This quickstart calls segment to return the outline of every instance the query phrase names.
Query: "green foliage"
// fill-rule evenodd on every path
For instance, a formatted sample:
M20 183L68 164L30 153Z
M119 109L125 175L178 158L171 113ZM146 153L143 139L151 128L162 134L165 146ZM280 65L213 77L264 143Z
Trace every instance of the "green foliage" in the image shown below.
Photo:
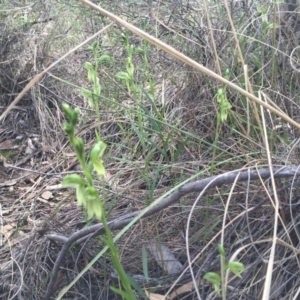
M266 5L265 5L258 8L256 13L257 17L260 17L262 21L263 25L263 29L262 33L264 36L268 34L268 32L272 29L277 28L280 26L277 24L269 21L269 18L268 13L269 7Z
M121 71L116 74L116 77L120 79L125 81L128 93L133 93L133 97L136 98L138 89L134 81L134 71L133 58L134 50L135 50L133 45L130 45L129 40L130 35L128 31L126 31L126 33L121 35L121 37L124 43L125 48L127 52L127 56L125 64L126 66L126 73L125 71Z
M111 59L109 55L105 54L101 54L102 50L101 49L98 41L95 41L88 49L92 52L94 60L94 64L90 63L91 62L86 62L84 66L88 73L87 75L88 79L92 84L93 87L92 90L88 90L83 88L80 89L82 95L88 98L88 102L90 106L90 107L95 108L98 119L99 127L100 125L100 113L99 104L101 92L101 89L100 80L98 76L98 72L100 64L105 62L110 63Z
M221 277L218 273L214 272L207 272L204 276L203 278L212 283L215 291L220 297L221 295L221 291L226 291L226 287L222 286L225 282L225 270L229 270L236 275L236 276L241 278L241 273L245 270L245 266L240 262L236 261L231 261L233 262L226 263L226 253L224 248L223 245L219 244L218 247L219 252L220 256L221 266Z
M95 218L105 221L107 208L104 202L105 196L95 188L94 181L95 176L105 176L105 154L121 165L131 168L136 188L141 181L148 193L144 200L149 206L155 197L157 187L167 188L177 182L186 179L189 173L195 173L205 165L211 165L210 172L222 172L222 167L232 170L245 164L245 158L249 159L246 163L250 164L256 159L264 157L264 147L256 135L259 130L252 117L253 112L249 111L250 118L245 117L247 98L230 92L225 85L216 87L216 81L212 81L202 74L195 79L194 72L168 57L167 65L162 55L157 61L152 60L158 53L145 41L131 43L131 35L128 30L120 37L117 26L109 30L110 47L113 51L106 53L117 53L121 42L126 52L125 56L117 54L113 59L103 51L103 42L94 42L89 48L93 58L84 64L90 88L81 88L81 94L87 98L89 106L96 110L99 126L95 133L97 140L89 152L82 139L75 136L75 131L81 111L63 105L67 121L64 125L64 129L70 140L83 171L82 175L74 174L66 176L62 183L75 189L78 205L82 206L90 222ZM279 91L274 102L282 108L282 99L289 95L294 97L296 105L300 100L293 94L293 86L290 74L282 74L274 67L274 79L268 78L269 66L269 59L276 60L282 50L281 46L273 44L273 51L269 46L273 29L278 27L269 4L257 3L252 6L250 15L246 7L239 11L234 8L233 19L246 63L249 67L249 74L243 74L241 61L236 54L237 45L232 42L232 30L229 29L227 16L224 12L223 2L213 3L209 1L208 5L215 5L215 9L211 10L215 37L218 44L217 51L224 78L230 79L242 87L248 87L244 75L249 75L249 80L254 88L254 93L260 89L271 93ZM200 14L197 9L187 10L178 19L175 10L169 15L167 3L164 3L162 14L171 16L166 24L175 31L169 33L166 28L155 28L148 18L137 20L138 26L151 34L157 30L158 37L206 66L213 68L214 63L210 59L210 41L199 25ZM59 2L59 8L63 12L70 10L75 18L67 18L61 24L65 33L70 28L72 39L79 41L76 31L81 33L83 28L77 1L63 2ZM116 123L119 129L111 131L105 137L105 141L109 141L109 148L100 135L100 112L108 111L113 117L112 128ZM240 262L226 262L226 251L219 246L223 270L227 270L240 277L244 267ZM35 13L25 16L22 8L11 13L16 24L23 25L39 19ZM209 272L205 278L212 282L216 291L221 294L224 273L219 274ZM107 19L86 9L84 16L94 26L102 26ZM284 145L290 144L289 137L283 138L279 132L269 128L269 138L273 140L275 147L284 140ZM121 291L113 289L125 298L131 297L126 275L119 269L120 277L125 283ZM204 242L215 229L219 221L211 220L209 214L204 237L200 239ZM212 97L218 110L212 117L204 118L201 109L193 112L194 105L199 101L207 113L213 112ZM57 37L48 43L54 51L42 56L57 57L59 46L63 44ZM113 253L112 258L116 265L120 264L118 250L109 242L110 236L108 230L105 241ZM142 258L144 276L148 278L147 252L143 247ZM6 0L7 5L1 5L1 17L9 14L8 9L15 8ZM100 70L109 66L107 74L113 81L108 81L103 72L99 77ZM123 93L118 84L112 84L115 80L125 87L127 93ZM240 129L249 125L252 131L246 134ZM103 1L102 5L106 5L113 11L112 2ZM188 100L181 96L181 92L191 95ZM124 6L124 14L133 20ZM281 86L275 82L276 76L280 78ZM193 95L201 95L201 99L196 98L192 99ZM229 135L232 143L225 143ZM194 42L203 46L203 52ZM97 16L99 22L95 22L94 14ZM164 95L161 102L158 94ZM117 174L115 180L124 175ZM109 202L112 210L114 201ZM182 35L191 41L181 39ZM289 94L284 91L288 85ZM160 84L165 85L159 92ZM214 117L215 123L209 124ZM41 49L37 48L38 57ZM210 202L207 207L215 204ZM180 79L175 78L180 73ZM111 153L106 153L107 147ZM47 32L52 29L49 25ZM155 72L150 71L151 66Z
M242 273L245 269L245 267L242 263L235 261L231 261L233 262L229 262L226 268L230 270L232 272L238 277L241 278L241 271Z
M217 97L217 101L219 104L220 105L218 114L217 118L218 117L221 123L226 121L227 120L228 112L232 107L228 100L227 101L226 88L224 87L219 89L218 88Z
M76 193L78 204L84 207L88 221L95 217L102 222L107 236L102 238L103 242L109 247L113 264L122 284L123 290L111 287L114 292L129 300L136 299L129 280L120 262L119 254L117 248L114 243L112 234L107 224L104 203L98 191L95 187L93 180L93 171L96 171L98 175L105 176L105 170L103 158L107 145L100 137L100 132L95 131L97 141L90 151L88 157L86 157L83 139L75 137L75 128L77 124L80 113L79 109L71 109L69 105L65 104L62 106L68 121L64 123L64 129L69 138L83 171L85 179L76 174L68 175L63 179L62 184L76 189ZM100 122L99 107L99 101L101 93L101 87L98 72L99 64L103 62L110 62L110 57L107 55L101 55L101 50L98 42L94 42L89 48L93 54L95 63L86 62L85 67L88 73L88 79L92 84L92 90L81 89L81 93L88 98L88 102L91 107L95 107L99 122Z
M218 245L218 250L222 258L226 258L226 253L224 248L223 245L219 244Z
M149 277L148 270L148 265L147 252L145 247L143 245L142 250L142 258L143 272L146 279L148 282Z
M106 232L107 238L103 238L103 240L110 250L113 264L120 278L124 291L112 287L113 291L123 296L124 298L129 300L136 299L131 287L129 280L120 262L117 248L114 244L111 232L107 225L106 217L103 202L100 197L99 191L94 186L92 178L92 172L94 168L100 176L105 175L105 170L102 158L106 149L106 145L101 139L95 144L90 152L88 164L85 160L85 152L83 140L79 138L74 138L75 127L78 121L79 109L72 110L66 103L63 107L69 123L65 123L64 127L82 168L87 179L86 181L80 176L76 174L67 175L62 181L62 185L72 187L76 189L77 203L85 208L87 219L91 219L95 217L100 220L103 224Z
M204 279L205 279L213 284L213 287L217 294L220 296L221 292L221 279L220 275L214 272L209 272L204 275Z
M102 141L99 141L92 149L90 153L90 160L98 174L104 176L105 174L105 169L103 163L102 157L106 148L106 144Z
M69 120L69 123L65 123L64 126L66 132L69 137L71 143L77 156L79 162L82 168L87 179L87 181L80 176L76 174L67 175L62 182L63 185L75 188L78 201L78 204L83 206L86 210L88 218L89 220L95 216L100 219L103 213L103 209L99 195L98 191L94 188L92 180L92 169L88 167L89 164L93 166L97 171L101 175L105 175L105 170L103 166L102 158L106 145L103 141L99 141L92 149L89 158L88 164L86 163L85 156L85 152L84 143L82 139L74 137L75 127L77 123L78 119L79 109L72 110L67 104L63 105L66 116Z
M211 168L211 174L215 168L214 163L216 154L218 139L219 141L219 134L222 123L226 122L227 121L228 113L232 107L230 103L227 98L226 87L226 85L223 85L221 89L220 87L217 92L217 102L219 105L219 109L217 113L217 121L215 134L215 138L213 144L213 154ZM229 80L230 74L229 68L228 70L227 68L224 77L228 80Z

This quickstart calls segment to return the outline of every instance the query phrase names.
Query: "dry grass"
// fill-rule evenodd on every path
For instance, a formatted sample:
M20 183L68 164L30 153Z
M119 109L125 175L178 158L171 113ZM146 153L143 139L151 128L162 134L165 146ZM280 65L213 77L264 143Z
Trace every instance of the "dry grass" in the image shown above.
M227 97L232 106L227 121L221 125L214 162L212 156L219 105L216 100L217 89L223 86L216 78L209 77L151 45L146 49L150 68L146 71L142 55L134 55L136 83L150 94L150 78L154 83L155 96L152 104L142 92L137 100L126 90L126 86L114 76L125 69L125 60L127 56L121 36L126 30L114 24L101 38L101 50L112 58L112 63L105 63L99 72L102 93L100 119L101 136L108 145L105 161L107 177L94 179L102 193L110 220L144 209L175 186L190 178L201 179L246 167L252 168L268 164L268 152L274 165L298 165L297 130L285 121L289 117L298 123L299 109L299 73L290 65L290 55L298 42L298 20L294 14L281 14L279 23L277 10L284 11L283 7L267 5L266 15L270 24L275 20L281 27L267 31L261 17L264 13L259 3L247 8L233 4L231 17L239 40L243 59L248 65L247 82L228 17L220 3L210 3L208 7L211 25L209 26L200 6L164 1L151 14L148 6L124 5L118 1L103 2L111 11L141 29L146 20L145 31L222 76L227 68L231 71L230 82L256 95L261 92L261 100L287 118L281 118L264 109L265 126L255 114L255 106L237 91L227 88ZM188 261L192 261L193 276L201 280L194 291L179 295L178 299L218 299L210 284L202 279L206 271L220 271L217 247L222 235L228 260L238 252L237 259L247 267L241 279L229 276L227 284L227 299L262 299L272 242L276 241L276 246L269 299L297 299L299 291L299 194L297 177L276 179L276 190L280 203L276 240L272 238L275 219L274 206L274 190L269 180L257 180L227 184L213 188L202 194L192 193L152 216L141 219L117 240L123 268L142 285L162 294L192 280ZM56 186L68 172L80 172L77 161L62 129L64 118L60 105L65 102L81 109L81 123L76 134L84 139L87 149L91 148L95 140L95 131L99 125L94 111L76 87L90 88L83 63L94 60L91 53L84 46L58 64L30 89L6 118L0 130L0 189L2 232L0 255L0 299L43 299L55 262L63 243L49 239L50 235L70 236L89 225L85 219L81 208L77 206L74 193ZM31 79L70 50L109 23L107 19L76 2L61 6L55 1L41 1L29 10L34 19L46 22L33 24L22 19L28 10L19 8L17 16L11 6L3 16L10 27L1 22L0 93L1 113ZM119 285L108 254L104 254L70 289L63 299L118 299L108 287ZM55 296L76 277L103 248L103 243L97 236L73 244L65 257L52 292ZM172 276L163 271L152 256L148 254L149 281L145 280L143 272L142 249L153 239L169 248L186 269L185 273ZM136 48L144 46L139 37L131 35L130 42ZM264 144L263 128L267 133L269 152ZM216 46L214 52L211 36Z

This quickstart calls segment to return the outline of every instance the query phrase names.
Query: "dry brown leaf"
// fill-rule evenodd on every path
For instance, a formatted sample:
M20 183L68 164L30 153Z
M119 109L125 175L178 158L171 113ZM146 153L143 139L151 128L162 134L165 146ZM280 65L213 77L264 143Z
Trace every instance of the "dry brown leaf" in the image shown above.
M17 180L13 179L14 180L10 180L3 182L5 183L0 183L0 187L9 186L15 185L17 182Z
M4 225L3 228L2 234L0 231L0 244L2 247L3 243L7 243L6 242L14 233L14 229L17 228L17 224L12 222L12 223ZM2 237L3 235L4 239Z
M19 190L23 191L27 191L31 188L29 187L20 187L22 186L18 187Z
M147 290L144 290L146 295L147 296L149 300L172 300L168 297L164 297L166 296L158 294L148 292Z
M174 299L174 298L179 296L179 295L184 293L193 291L194 287L193 281L192 281L190 282L189 282L183 285L170 294L170 299Z
M0 150L8 150L12 148L12 140L6 140L1 143L0 144Z
M11 224L4 225L3 228L3 234L10 236L12 233L11 231L15 228L17 227L16 223L9 223ZM9 233L10 231L10 235Z
M162 244L157 243L155 240L151 240L148 245L148 248L151 253L157 262L165 271L167 273L170 275L174 275L178 274L182 271L183 267L181 263L176 259L174 255L168 248L168 247Z
M46 191L42 193L41 197L46 200L52 199L53 198L53 194L49 191Z
M42 143L41 151L45 153L55 153L54 149L53 151L51 147L52 146L47 145L43 145Z

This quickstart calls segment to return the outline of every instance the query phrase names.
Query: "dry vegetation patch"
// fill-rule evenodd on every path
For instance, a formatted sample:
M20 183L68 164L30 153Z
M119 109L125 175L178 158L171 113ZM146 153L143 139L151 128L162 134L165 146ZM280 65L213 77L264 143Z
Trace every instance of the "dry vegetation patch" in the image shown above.
M98 57L105 54L109 59L102 61L97 73L101 87L98 113L82 90L89 91L93 88L88 78L86 63L95 64L95 58L88 43L70 54L42 77L7 115L0 128L0 299L49 299L58 295L99 253L105 245L101 239L103 229L97 220L87 220L84 210L77 205L75 192L59 185L65 175L83 172L63 129L65 117L61 107L63 103L80 108L80 121L75 135L83 139L87 154L95 142L97 129L108 146L104 157L106 172L104 177L94 176L94 182L103 199L110 226L115 236L141 212L162 196L160 202L126 231L116 242L124 270L141 287L160 295L169 294L169 299L220 299L212 285L202 277L209 271L221 272L218 244L222 242L227 258L242 262L246 268L241 278L229 274L223 282L227 292L227 299L261 299L266 285L268 261L274 260L271 289L267 299L297 299L299 292L299 195L298 168L298 140L299 130L265 109L262 113L258 106L242 95L167 54L115 23L96 38ZM226 13L224 3L217 1L201 3L186 1L102 1L101 6L178 50L211 70L233 82L296 121L299 115L299 77L297 58L299 22L295 8L289 4L243 3L236 1L229 3L230 17ZM4 111L30 80L73 48L110 23L108 19L76 1L38 0L35 4L4 1L0 8L0 57L0 114ZM66 294L64 299L120 299L109 286L121 286L108 251L94 262ZM134 84L115 76L128 70L129 48L133 50ZM167 252L179 269L178 273L170 271L154 252ZM275 257L271 258L271 244L276 243ZM271 157L275 175L267 168ZM278 223L276 238L273 231L276 219ZM276 191L270 178L276 178ZM238 37L240 53L233 34ZM277 200L279 204L278 215L275 211ZM136 294L142 299L139 290L135 287ZM243 60L249 68L244 69Z

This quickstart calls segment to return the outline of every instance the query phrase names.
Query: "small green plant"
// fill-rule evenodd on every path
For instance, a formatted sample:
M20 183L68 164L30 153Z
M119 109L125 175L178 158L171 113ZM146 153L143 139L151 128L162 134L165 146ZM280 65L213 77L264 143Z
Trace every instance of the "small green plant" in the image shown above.
M218 249L220 254L221 270L221 275L215 272L209 272L204 275L204 279L205 279L212 283L214 289L220 297L222 293L222 298L226 300L225 274L228 269L238 277L241 277L241 272L245 271L245 266L240 262L236 261L232 261L228 263L226 261L226 255L225 250L223 246L219 244Z
M127 276L120 262L118 250L114 243L112 234L107 224L107 220L104 202L94 184L93 179L93 172L96 171L99 176L105 176L105 169L102 158L106 148L105 142L101 140L99 132L95 132L97 142L92 148L87 158L86 156L83 139L75 137L75 129L78 122L80 112L78 108L71 109L69 105L65 104L62 106L68 121L64 123L64 129L76 154L78 160L82 168L84 176L83 177L77 174L66 175L62 181L62 185L75 188L78 205L83 206L88 220L95 218L102 222L106 235L102 240L109 248L113 264L116 271L119 276L123 289L111 288L114 292L129 300L134 300L136 298L131 286L130 280ZM99 46L98 42L94 42L90 49L93 54L95 63L86 62L85 67L88 72L88 79L92 84L93 87L91 91L86 89L81 89L81 93L88 98L88 102L90 106L95 108L100 126L100 112L99 103L101 92L101 87L98 73L99 63L106 61L110 61L109 55L100 55Z
M129 44L129 37L130 35L128 31L124 34L122 34L122 40L123 38L125 48L127 52L126 67L126 72L122 71L117 73L116 77L125 81L127 88L128 93L133 93L133 98L136 99L137 93L137 86L135 85L134 78L134 67L133 62L134 46Z
M217 122L216 127L215 138L213 144L213 153L212 162L211 173L213 172L214 168L214 164L216 153L217 145L219 137L219 133L222 122L223 123L227 120L228 114L228 113L232 107L227 98L226 89L226 85L223 85L222 87L218 89L217 96L217 101L219 105L219 109L217 115ZM228 80L229 80L229 76L230 74L229 69L227 69L224 78Z
M123 290L111 287L113 291L119 294L126 299L131 300L136 299L128 278L120 262L118 251L114 243L112 234L108 226L103 201L100 196L99 191L95 188L92 175L94 170L101 176L105 175L105 170L102 159L106 146L106 145L100 138L98 134L97 137L98 140L91 150L86 162L84 143L82 139L75 137L75 128L78 122L79 113L79 109L71 109L69 105L64 104L63 109L68 120L64 125L64 129L67 134L75 152L84 174L84 178L77 174L73 174L65 176L62 182L62 185L75 188L78 204L84 207L88 219L95 217L101 221L105 229L106 237L102 238L103 242L109 247L114 267L118 274L123 288Z
M88 80L92 83L93 87L92 90L85 89L83 88L81 89L81 93L82 95L87 97L90 107L95 108L97 117L98 117L98 121L100 124L99 116L100 118L99 104L101 89L100 81L98 75L98 71L100 63L107 62L111 62L111 60L110 56L106 55L105 54L101 55L99 44L99 42L95 41L88 49L92 51L94 58L94 62L95 60L94 66L92 63L88 62L85 63L85 67L88 73Z
M113 265L119 277L123 290L112 287L110 288L125 299L132 300L137 299L131 286L134 286L138 291L141 290L137 283L127 276L121 264L117 247L114 243L112 234L107 224L107 217L104 202L100 197L99 191L95 187L93 179L94 170L100 176L105 176L105 168L102 160L106 147L105 143L100 136L100 108L99 104L101 93L101 89L100 80L98 76L98 70L101 63L106 62L112 62L108 55L102 54L98 42L94 42L88 49L92 51L94 59L94 63L86 62L85 67L88 73L87 75L88 79L92 84L92 90L80 89L81 93L88 98L88 102L91 108L95 108L96 113L99 125L99 130L95 132L97 142L92 148L87 158L83 140L80 138L75 137L75 130L78 120L80 112L78 108L72 109L66 104L62 105L68 122L64 122L64 129L67 134L75 152L78 160L82 168L84 176L74 174L65 176L62 182L62 185L75 188L78 205L83 206L85 214L88 220L96 218L102 223L105 230L106 236L101 239L109 248ZM131 63L132 52L132 47L128 47L129 58L126 65L129 74L133 79L133 66ZM130 82L130 87L133 87L132 82Z
M269 12L270 7L265 5L259 8L258 9L256 13L257 17L260 17L263 23L262 31L262 35L264 36L269 33L269 31L275 28L278 28L279 26L279 25L273 22L270 22L269 19L268 10ZM285 3L282 1L278 1L278 3Z

